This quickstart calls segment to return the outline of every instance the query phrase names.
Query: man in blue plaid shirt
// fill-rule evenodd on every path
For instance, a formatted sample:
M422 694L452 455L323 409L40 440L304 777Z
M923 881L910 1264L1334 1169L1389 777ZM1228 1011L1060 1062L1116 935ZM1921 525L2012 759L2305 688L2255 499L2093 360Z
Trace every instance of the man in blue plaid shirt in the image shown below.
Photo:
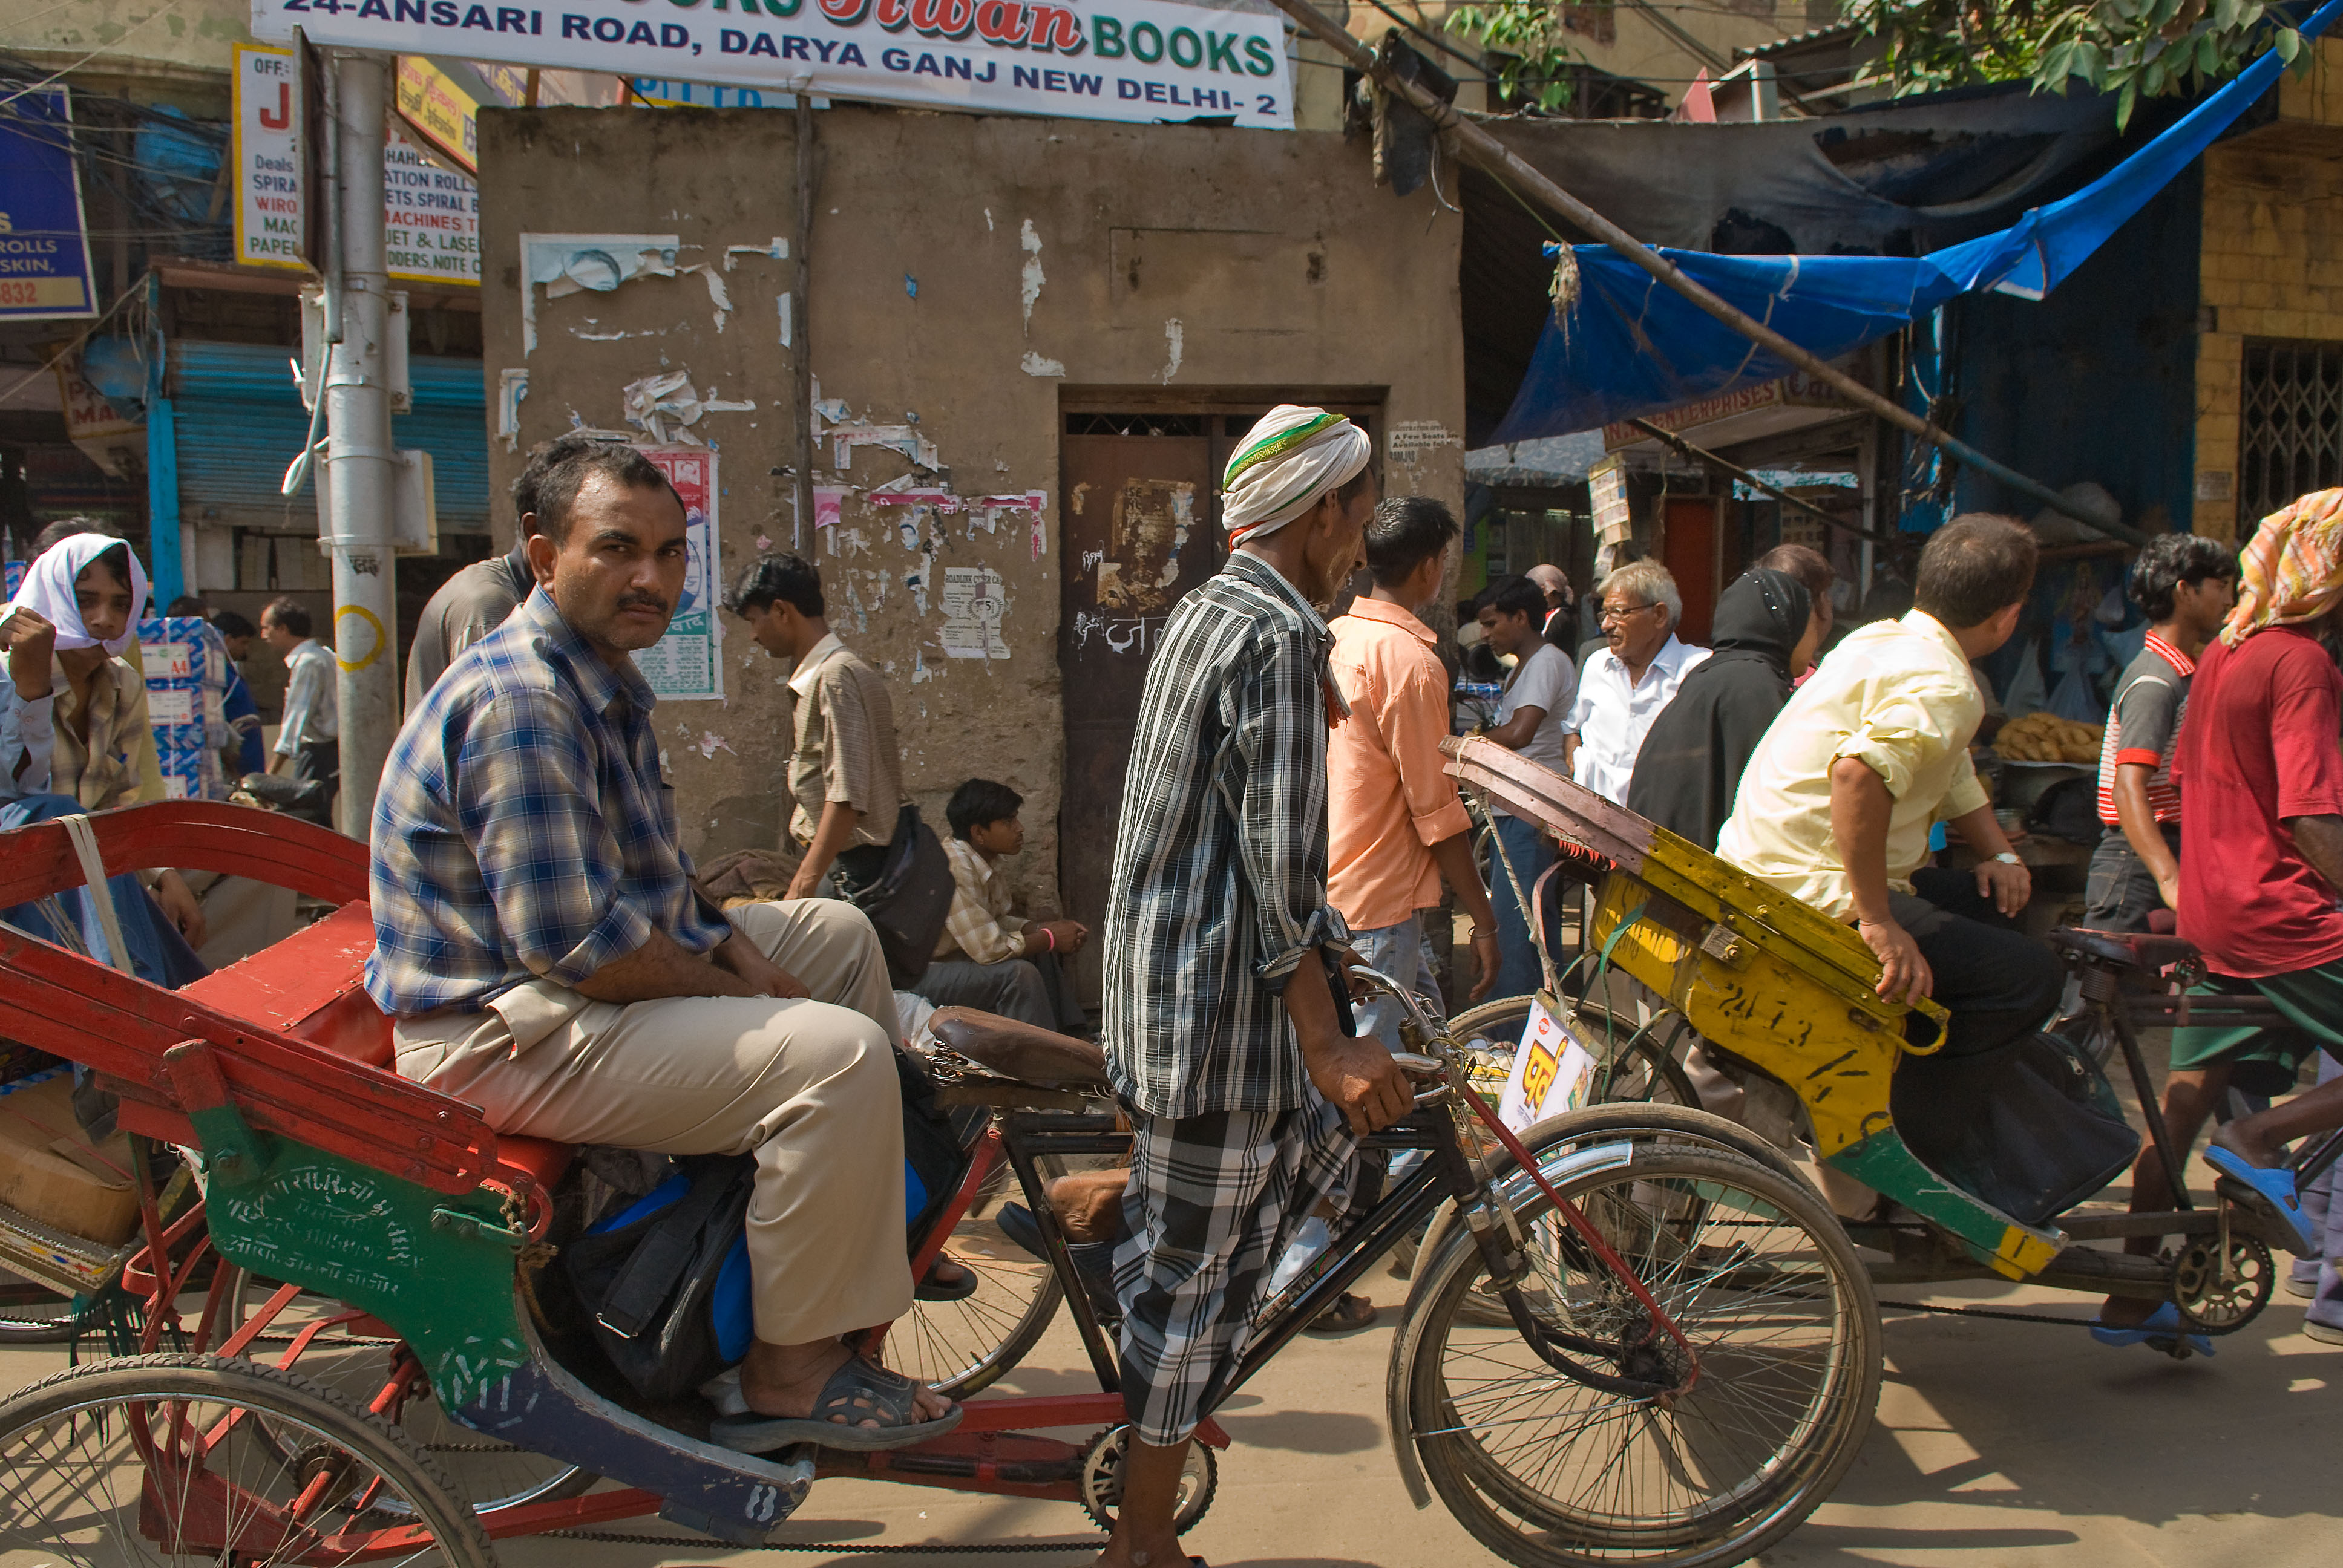
M905 1197L892 991L876 934L861 912L839 900L794 900L719 911L696 893L652 734L654 695L630 657L664 635L686 575L685 510L663 475L638 451L613 442L572 449L542 475L524 532L538 588L496 632L465 650L407 719L386 769L374 818L370 892L378 944L367 970L369 994L394 1020L398 1071L477 1106L500 1131L683 1154L755 1153L759 1171L746 1222L758 1340L740 1372L746 1415L717 1423L716 1440L757 1452L809 1440L841 1448L897 1447L949 1431L960 1413L934 1392L851 1352L843 1336L902 1316L914 1298L904 1247Z
M1270 1265L1313 1210L1346 1204L1359 1135L1393 1124L1413 1109L1410 1086L1381 1042L1343 1033L1328 971L1349 935L1328 899L1327 735L1342 701L1328 673L1332 637L1320 613L1361 562L1363 529L1377 498L1369 437L1348 419L1316 408L1281 406L1247 435L1225 474L1222 519L1232 550L1221 572L1177 605L1151 660L1125 786L1105 928L1104 1030L1110 1076L1133 1125L1133 1157L1124 1211L1131 1232L1115 1251L1125 1404L1134 1431L1117 1530L1100 1563L1125 1568L1187 1563L1173 1525L1180 1483L1193 1429L1222 1398Z

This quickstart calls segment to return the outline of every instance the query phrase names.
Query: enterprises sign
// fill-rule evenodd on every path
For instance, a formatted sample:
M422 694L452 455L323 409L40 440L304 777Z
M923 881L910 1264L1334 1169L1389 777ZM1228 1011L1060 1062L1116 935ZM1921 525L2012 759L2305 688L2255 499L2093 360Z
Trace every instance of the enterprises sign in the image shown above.
M1080 0L1080 5L997 0L574 0L564 5L495 6L453 0L253 0L254 35L288 41L297 26L316 44L686 81L742 85L934 107L1030 113L1141 123L1223 117L1242 127L1292 128L1292 80L1284 57L1282 18L1149 0Z
M33 320L96 316L93 276L72 141L70 105L65 89L15 93L0 125L0 319Z

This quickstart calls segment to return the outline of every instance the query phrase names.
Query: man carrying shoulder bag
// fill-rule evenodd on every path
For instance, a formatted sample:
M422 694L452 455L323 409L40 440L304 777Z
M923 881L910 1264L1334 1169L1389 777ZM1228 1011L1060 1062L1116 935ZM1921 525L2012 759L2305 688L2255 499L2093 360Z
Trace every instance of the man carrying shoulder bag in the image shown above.
M904 796L890 697L880 671L840 642L828 626L820 574L814 564L793 553L761 558L742 571L724 602L770 655L796 663L788 683L793 695L794 733L788 779L792 803L788 832L804 855L787 892L790 899L820 896L825 875L833 876L836 891L869 914L880 937L893 983L900 989L919 978L944 926L953 887L948 859L939 839Z

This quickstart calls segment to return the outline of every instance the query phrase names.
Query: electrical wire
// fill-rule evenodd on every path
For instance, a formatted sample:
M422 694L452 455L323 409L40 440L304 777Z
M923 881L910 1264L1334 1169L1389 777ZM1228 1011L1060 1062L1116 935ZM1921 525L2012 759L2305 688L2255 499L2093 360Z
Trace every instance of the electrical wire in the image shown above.
M144 297L146 278L151 273L143 276L118 297L115 304L45 362L0 392L0 405L5 405L19 391L55 367L87 341L103 326L127 305Z

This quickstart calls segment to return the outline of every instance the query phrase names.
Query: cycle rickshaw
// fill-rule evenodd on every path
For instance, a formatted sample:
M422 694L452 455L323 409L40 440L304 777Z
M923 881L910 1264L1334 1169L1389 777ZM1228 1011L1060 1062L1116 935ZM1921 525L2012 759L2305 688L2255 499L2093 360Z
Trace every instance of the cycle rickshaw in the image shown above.
M1923 1161L1898 1126L1891 1096L1899 1064L1936 1048L1906 1039L1904 1009L1875 995L1879 963L1852 930L1601 797L1481 739L1444 742L1461 782L1555 835L1566 852L1546 876L1587 886L1589 955L1644 986L1659 1010L1640 1023L1618 1021L1604 1073L1623 1095L1696 1102L1675 1054L1690 1040L1791 1090L1806 1114L1817 1161L1857 1180L1899 1206L1891 1221L1847 1223L1853 1240L1886 1256L1866 1264L1875 1285L1993 1278L2174 1304L2186 1332L2157 1344L2179 1359L2189 1354L2187 1334L2236 1332L2269 1301L2278 1274L2271 1249L2287 1243L2273 1220L2217 1192L2208 1207L2193 1201L2139 1044L2142 1025L2281 1025L2285 1019L2258 994L2192 995L2203 973L2190 944L2176 937L2060 929L2050 937L2078 981L2083 1012L2067 1025L2101 1061L2120 1055L2177 1204L2172 1211L2136 1213L2074 1208L2027 1220L2002 1211ZM2311 1141L2295 1158L2298 1180L2306 1182L2343 1153L2343 1131ZM1502 1033L1493 1003L1455 1020L1459 1034ZM2165 1238L2156 1254L2113 1251L2091 1243ZM1593 1001L1591 1014L1610 1029L1613 1015ZM1941 1024L1943 1010L1925 1001L1921 1010Z
M146 1351L67 1371L0 1401L0 1563L494 1562L493 1541L660 1515L677 1546L763 1543L830 1474L1071 1503L1104 1525L1118 1505L1124 1415L1113 1349L1081 1290L1041 1185L1053 1161L1126 1152L1095 1048L965 1010L938 1015L943 1099L984 1113L954 1202L910 1251L918 1279L966 1216L1011 1181L1041 1222L1051 1265L1014 1333L1063 1293L1100 1386L1091 1394L970 1397L957 1431L910 1448L861 1454L807 1446L754 1456L707 1442L709 1407L643 1409L550 1342L533 1293L574 1150L490 1131L475 1110L388 1071L388 1026L357 983L372 941L363 846L285 818L234 807L176 802L96 816L93 867L57 822L0 835L0 908L146 865L208 869L288 885L335 911L272 949L174 993L10 930L0 930L0 1033L94 1068L120 1098L120 1123L153 1151L176 1145L201 1175L200 1201L173 1208L148 1160L136 1160L144 1239L120 1279L144 1302ZM1626 1563L1705 1565L1740 1562L1797 1526L1851 1463L1875 1400L1882 1358L1876 1309L1853 1248L1815 1193L1771 1147L1722 1119L1664 1104L1596 1105L1512 1133L1472 1094L1461 1042L1408 998L1418 1111L1370 1146L1422 1159L1259 1314L1225 1400L1399 1240L1431 1225L1394 1341L1387 1399L1401 1474L1420 1508L1434 1495L1493 1553L1526 1567ZM1182 1498L1183 1528L1210 1506L1224 1431L1206 1421ZM999 1374L1014 1356L988 1352L958 1387ZM200 1308L181 1306L204 1268L212 1274Z

